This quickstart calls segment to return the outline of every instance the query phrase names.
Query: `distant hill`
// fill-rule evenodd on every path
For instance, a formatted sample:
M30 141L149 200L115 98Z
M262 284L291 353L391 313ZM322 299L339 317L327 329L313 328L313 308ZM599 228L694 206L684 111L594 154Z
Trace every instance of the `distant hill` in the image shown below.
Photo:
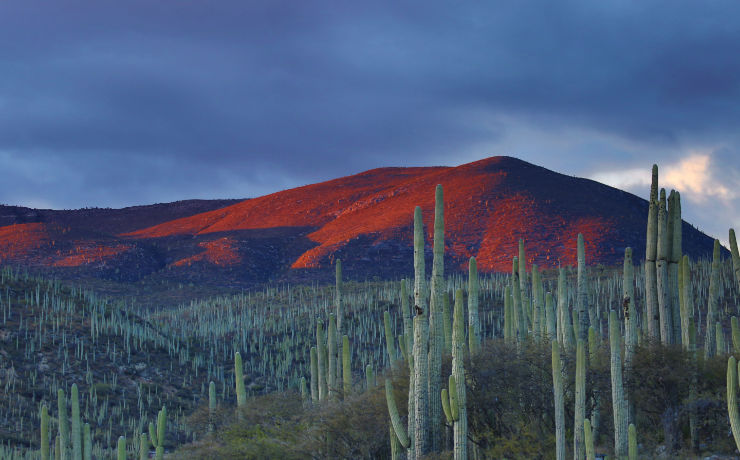
M519 238L525 239L528 264L550 267L575 264L576 234L584 233L588 264L620 264L626 246L634 248L637 262L644 256L648 202L634 195L587 179L563 175L515 158L501 156L453 167L382 168L247 200L194 200L119 209L40 210L10 206L0 206L0 256L3 262L27 265L66 276L89 276L126 282L153 279L245 286L272 280L323 280L330 279L334 258L342 258L347 278L393 278L412 274L412 223L414 206L422 206L430 259L435 185L442 184L445 192L446 272L463 271L470 256L476 256L480 271L509 271ZM684 221L683 228L683 250L693 258L710 255L713 240Z

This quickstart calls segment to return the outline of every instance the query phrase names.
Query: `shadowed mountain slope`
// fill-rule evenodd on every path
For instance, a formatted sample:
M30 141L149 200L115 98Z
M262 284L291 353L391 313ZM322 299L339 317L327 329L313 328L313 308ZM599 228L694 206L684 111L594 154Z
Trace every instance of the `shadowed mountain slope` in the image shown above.
M412 268L412 223L414 206L422 206L430 258L435 185L442 184L445 192L446 254L449 270L464 270L468 257L475 256L481 271L509 271L519 238L524 238L528 264L535 263L543 267L575 264L576 235L585 234L588 264L619 264L626 246L634 247L637 261L643 253L648 202L629 193L589 180L567 176L509 157L494 157L454 167L382 168L243 201L192 201L116 210L41 211L25 209L13 215L6 206L0 214L0 250L4 258L43 266L96 268L102 277L124 272L123 280L157 276L194 281L222 276L236 284L282 279L303 279L328 278L334 258L342 258L348 275L355 278L407 276ZM711 254L712 240L684 222L684 252L694 258Z

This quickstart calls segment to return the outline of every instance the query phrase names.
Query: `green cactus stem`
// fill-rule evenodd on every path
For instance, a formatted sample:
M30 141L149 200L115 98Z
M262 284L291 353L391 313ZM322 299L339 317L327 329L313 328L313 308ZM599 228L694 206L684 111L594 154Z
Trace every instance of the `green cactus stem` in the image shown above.
M464 358L465 332L465 325L463 301L463 295L462 290L458 289L455 296L455 301L453 327L452 373L457 393L454 397L457 403L457 410L451 407L452 413L457 412L458 416L453 428L454 446L454 460L467 460L467 443L468 433L466 399L466 382L463 364Z
M736 443L737 448L740 450L740 415L738 412L737 389L738 385L738 375L740 372L735 356L731 356L728 360L726 384L727 386L727 394L728 414L732 433Z
M395 347L395 341L394 336L392 332L390 314L387 310L383 313L384 330L386 345L386 349L389 359L389 364L392 369L395 365L396 358Z
M242 359L240 353L236 351L235 356L235 382L237 398L237 407L242 408L246 403L246 393L244 384L243 369Z
M595 460L594 440L593 437L590 420L587 417L584 421L584 432L585 452L587 460Z
M344 334L342 341L342 359L343 365L342 369L343 373L343 393L345 396L350 394L352 385L351 360L351 353L349 341L348 336Z
M733 353L740 355L740 328L738 325L738 319L734 315L731 319L731 329L733 349Z
M451 354L452 346L452 328L451 321L450 298L450 294L446 292L443 295L443 327L445 346L445 353Z
M428 390L428 354L429 328L428 313L426 308L424 270L424 238L421 208L417 206L414 215L414 256L415 278L415 304L417 312L413 320L413 330L414 338L413 342L414 378L413 394L414 398L414 451L416 456L420 457L429 453L429 432L428 417L429 413Z
M740 252L738 251L738 247L735 232L732 228L729 231L729 240L730 244L733 269L738 285L740 288Z
M337 399L337 392L338 388L337 381L337 370L336 368L338 359L337 336L337 332L335 318L333 314L329 314L327 345L328 350L327 377L328 397L333 400Z
M566 451L565 440L564 398L563 388L562 365L560 357L559 341L553 340L551 345L552 347L552 367L553 387L555 411L555 429L556 451L556 460L565 460Z
M149 441L146 434L142 433L140 436L139 449L139 460L147 460L149 457Z
M57 393L58 399L58 414L59 446L59 450L62 460L66 460L67 456L67 450L69 446L69 425L67 407L66 396L63 390L59 389Z
M634 268L632 258L632 249L628 247L625 250L623 273L623 315L625 319L625 364L628 368L631 365L632 359L637 342L637 315L634 291Z
M442 449L441 442L443 438L443 418L441 400L435 396L441 394L442 380L441 374L444 345L443 318L442 319L443 302L442 298L445 291L444 272L444 200L443 189L441 185L437 185L435 191L434 239L433 244L433 264L431 278L431 293L429 307L428 394L434 396L428 398L429 410L428 408L430 445L431 451L436 452Z
M586 357L584 340L579 338L577 342L576 351L575 399L574 422L574 459L583 459L585 455L584 432L586 385Z
M92 440L90 427L89 423L85 423L83 430L83 460L92 460Z
M616 311L611 310L609 317L609 331L611 366L611 377L614 433L615 451L616 457L621 458L627 455L628 441L627 437L628 417L627 405L623 385L621 349L621 339L620 322Z
M507 284L504 291L504 329L503 333L504 339L508 344L513 340L514 335L513 314L513 310L512 305L513 301L511 291L511 286Z
M587 296L587 289L585 251L585 245L583 235L579 233L577 241L577 298L578 320L578 339L587 340L587 334L590 323Z
M42 460L50 460L49 432L49 422L48 407L45 405L43 405L41 411L41 443L40 452Z
M80 415L79 395L79 391L76 383L71 386L72 420L72 429L71 433L72 437L71 441L73 450L73 460L82 460L82 455L83 451L82 444L82 425Z
M652 170L652 178L650 194L647 228L646 258L645 267L646 314L648 337L649 341L658 341L660 338L657 275L656 263L657 259L658 221L658 169L657 165L653 165Z
M125 436L120 436L118 440L117 447L117 460L126 460L126 441Z
M408 449L410 444L410 440L408 435L407 428L403 426L396 404L391 380L387 378L385 380L385 392L388 409L392 427L396 437L402 446Z
M672 337L675 344L682 344L682 328L680 310L678 268L682 260L682 225L680 192L671 190L672 199L670 200L669 209L670 214L668 220L672 230L668 232L669 240L668 268L669 276L669 302L671 306L673 331Z
M310 351L310 355L311 387L311 398L313 403L319 402L319 396L318 373L319 375L318 366L318 362L317 351L316 347L311 347Z
M638 460L638 446L637 442L636 429L635 425L631 423L628 428L628 460Z
M327 367L327 359L326 342L323 329L323 322L318 319L316 329L317 351L318 367L318 380L319 400L321 401L325 400L328 396Z
M660 194L660 199L658 211L658 225L657 258L656 266L657 278L658 306L660 318L660 329L661 343L664 345L669 345L673 343L672 337L673 331L672 321L673 317L669 300L668 256L670 249L667 231L666 195L665 189L661 189Z

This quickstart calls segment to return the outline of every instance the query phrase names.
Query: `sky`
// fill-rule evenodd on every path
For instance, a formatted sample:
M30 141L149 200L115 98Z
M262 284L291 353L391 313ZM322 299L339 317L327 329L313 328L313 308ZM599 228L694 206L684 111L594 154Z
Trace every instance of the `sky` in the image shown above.
M0 2L0 203L46 208L117 207L194 198L246 198L385 166L457 165L496 155L511 155L568 175L587 177L648 197L651 164L660 165L661 186L682 192L683 218L726 243L728 227L740 227L740 5L735 1L484 1L364 2L334 1L54 0L4 0Z

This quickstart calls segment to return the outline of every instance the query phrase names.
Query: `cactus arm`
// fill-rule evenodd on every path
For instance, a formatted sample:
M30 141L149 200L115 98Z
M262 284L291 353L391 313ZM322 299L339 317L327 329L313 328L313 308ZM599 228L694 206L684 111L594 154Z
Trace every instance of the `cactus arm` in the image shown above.
M390 379L385 379L385 392L387 404L392 426L396 436L401 445L405 448L409 448L410 442L406 429L403 425L397 408L393 391L392 383Z

